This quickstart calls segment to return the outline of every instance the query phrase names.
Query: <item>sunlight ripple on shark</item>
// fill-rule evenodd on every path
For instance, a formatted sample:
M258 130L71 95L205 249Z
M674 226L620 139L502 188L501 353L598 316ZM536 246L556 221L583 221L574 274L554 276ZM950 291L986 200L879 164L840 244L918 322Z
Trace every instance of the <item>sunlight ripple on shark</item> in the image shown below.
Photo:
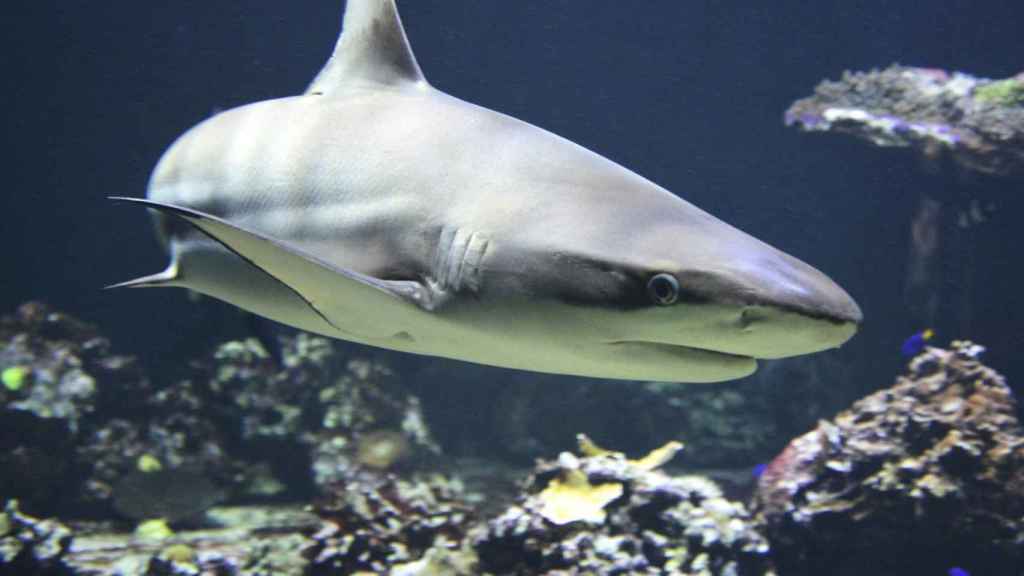
M118 285L132 287L171 286L188 288L285 324L324 335L386 348L525 370L624 379L701 382L740 378L756 370L756 359L805 354L839 346L854 334L862 314L850 296L818 270L732 227L638 175L574 143L532 125L444 94L427 83L408 43L393 0L349 0L336 51L304 95L251 104L216 115L181 136L162 157L151 178L147 199L116 198L153 209L172 261L164 272Z

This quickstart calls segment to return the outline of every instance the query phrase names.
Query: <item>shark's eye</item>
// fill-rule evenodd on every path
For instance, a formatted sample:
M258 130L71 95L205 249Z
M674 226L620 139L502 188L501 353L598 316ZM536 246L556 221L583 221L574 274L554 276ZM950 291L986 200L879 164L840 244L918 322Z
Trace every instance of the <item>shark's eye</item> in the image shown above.
M678 281L673 275L665 273L660 273L651 277L647 284L647 291L650 298L655 304L665 306L673 304L679 299L680 287Z

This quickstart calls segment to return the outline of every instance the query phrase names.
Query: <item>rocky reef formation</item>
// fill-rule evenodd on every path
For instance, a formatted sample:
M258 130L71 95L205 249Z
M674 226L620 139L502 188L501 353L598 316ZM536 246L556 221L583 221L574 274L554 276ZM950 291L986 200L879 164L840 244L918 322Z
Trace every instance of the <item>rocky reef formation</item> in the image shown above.
M0 321L0 370L3 376L0 409L0 495L19 499L24 509L38 515L104 517L116 512L125 519L142 520L153 510L183 521L227 497L311 496L315 488L347 480L366 469L382 472L410 469L439 453L422 415L418 399L406 390L392 371L380 363L345 356L329 340L299 333L280 336L280 360L274 360L256 339L224 343L209 356L185 367L183 379L152 384L133 358L117 355L95 328L37 303L28 303Z
M979 361L983 348L968 342L954 342L949 350L928 348L913 360L894 386L862 399L831 421L822 421L816 429L796 439L768 466L760 479L754 505L758 521L771 543L781 573L798 575L943 574L956 565L975 574L1019 574L1024 566L1024 433L1017 419L1014 397L1002 378Z
M1024 74L1001 80L984 79L957 72L894 65L886 69L867 72L846 72L839 81L825 81L818 85L813 96L795 102L785 114L786 123L810 132L837 132L851 134L878 146L889 147L912 147L931 159L946 156L967 169L994 175L1024 175Z
M323 521L322 527L311 536L313 543L305 548L304 555L309 561L309 575L338 576L363 573L474 575L475 554L464 547L466 535L474 518L473 507L468 501L464 486L457 480L435 475L407 480L390 477L367 476L335 486L332 496L314 507Z
M477 440L493 451L476 468L443 460L417 399L385 364L351 357L324 338L286 334L274 356L255 340L227 342L183 371L184 377L156 384L145 377L132 359L115 355L93 328L35 303L0 321L1 422L0 481L6 503L0 518L0 574L107 574L329 575L342 574L676 574L688 576L944 574L955 568L975 574L1018 574L1024 564L1024 439L1012 395L1000 376L980 363L981 347L965 342L924 350L892 388L871 395L792 442L760 475L751 513L705 476L668 474L663 467L682 446L675 441L637 460L602 448L580 435L578 452L536 462L532 472L495 465L502 455L542 449L569 426L585 421L607 430L609 413L629 413L634 444L660 431L694 437L697 451L726 453L686 459L726 464L755 456L820 412L833 410L842 399L826 395L811 409L786 404L800 387L845 373L827 358L768 364L760 378L719 388L632 386L628 410L622 409L624 386L591 386L591 396L573 392L561 395L557 423L543 431L555 408L542 397L533 411L506 402L507 419L493 422L494 434ZM500 442L528 424L530 441L510 450ZM274 506L265 496L315 503L310 511ZM242 498L259 503L248 507L216 507ZM571 408L583 416L577 421L563 412ZM782 380L789 391L772 390ZM59 516L66 525L39 516Z
M598 448L584 436L580 439L581 458L566 452L553 462L541 462L526 483L524 495L518 503L490 521L472 537L482 572L500 574L668 574L733 575L772 574L768 542L750 527L748 513L741 504L726 500L714 483L700 476L672 477L658 470L681 446L674 442L638 460L629 460L623 454Z
M347 481L366 468L382 472L412 468L441 453L424 419L418 398L412 395L390 368L378 362L345 356L327 339L301 333L281 338L281 361L279 366L255 339L227 343L219 347L211 360L203 364L203 386L210 391L208 405L215 408L233 435L233 444L251 460L262 460L267 453L276 455L265 467L283 485L324 487ZM284 459L275 457L282 454L292 456Z
M0 530L0 537L15 538L17 550L0 540L0 552L11 555L0 559L0 571L17 565L32 568L27 574L263 575L324 576L365 574L470 576L480 574L667 574L713 576L772 575L767 541L752 529L743 506L725 499L712 481L696 476L672 477L658 470L682 446L673 442L635 461L581 439L581 458L566 452L553 462L541 461L524 485L524 493L506 499L517 502L487 521L479 515L481 497L467 490L458 479L436 475L405 478L366 472L336 486L313 507L315 515L288 507L215 508L209 511L206 527L174 533L164 524L144 524L134 532L112 532L102 525L77 524L81 532L74 535L56 523L31 519L31 539L21 534L26 528ZM15 556L30 564L10 564ZM50 565L61 572L40 571Z
M0 435L0 485L5 496L19 499L24 508L34 514L71 516L110 515L117 496L116 487L133 475L186 469L232 488L246 465L228 452L226 435L214 415L204 410L206 397L196 384L188 380L158 389L144 374L134 358L115 354L108 340L99 335L97 329L37 302L22 305L13 315L0 319L0 366L5 380L0 396L0 419L5 433ZM204 494L180 491L181 483L168 482L169 491L162 491L153 497L171 502L188 502L207 499Z
M103 480L105 463L92 458L87 447L104 435L100 431L105 425L138 413L151 387L134 359L112 353L110 343L92 326L55 311L40 303L29 303L22 306L12 315L0 318L0 367L4 384L0 395L0 494L20 499L25 509L37 514L52 514L76 503L91 502L109 497L109 485ZM68 478L83 478L82 484L69 484ZM135 432L135 427L125 419L124 429Z

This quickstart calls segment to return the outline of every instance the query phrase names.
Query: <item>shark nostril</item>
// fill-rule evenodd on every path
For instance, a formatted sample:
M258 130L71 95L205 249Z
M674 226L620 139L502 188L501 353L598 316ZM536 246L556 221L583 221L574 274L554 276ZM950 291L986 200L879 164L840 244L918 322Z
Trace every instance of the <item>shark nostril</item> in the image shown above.
M757 308L749 306L742 310L739 316L738 322L741 330L745 332L753 331L755 326L765 319L765 313Z

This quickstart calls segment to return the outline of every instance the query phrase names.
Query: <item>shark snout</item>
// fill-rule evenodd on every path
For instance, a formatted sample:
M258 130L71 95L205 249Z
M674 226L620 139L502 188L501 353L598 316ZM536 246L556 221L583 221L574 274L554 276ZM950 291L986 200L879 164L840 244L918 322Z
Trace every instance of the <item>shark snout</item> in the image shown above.
M740 292L751 296L741 307L736 323L740 334L729 351L759 358L777 358L815 352L840 346L854 335L863 317L861 310L852 297L829 277L813 267L789 255L774 251L765 258L747 262L746 269L732 279L743 285Z
M779 253L775 257L755 267L756 281L759 286L766 304L803 315L839 324L851 323L858 324L862 321L863 315L859 306L848 293L829 277L815 268L787 254Z

